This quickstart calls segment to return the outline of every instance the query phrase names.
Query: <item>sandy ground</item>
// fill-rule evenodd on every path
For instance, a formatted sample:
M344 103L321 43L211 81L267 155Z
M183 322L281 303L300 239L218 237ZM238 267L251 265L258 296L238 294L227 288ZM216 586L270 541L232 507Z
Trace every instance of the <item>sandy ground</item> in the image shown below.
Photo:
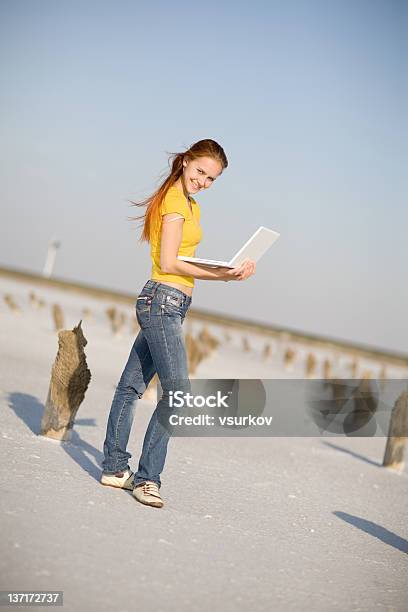
M129 330L113 338L103 311L108 304L59 291L38 291L48 304L40 311L28 304L29 285L1 279L0 290L12 293L21 306L21 313L11 312L2 301L0 308L0 405L2 420L0 453L2 538L0 562L0 590L63 590L65 610L159 611L203 611L336 610L406 610L408 555L407 529L408 471L397 473L381 468L385 438L171 438L161 491L166 503L162 510L142 506L128 493L99 485L105 428L113 392L134 339ZM71 442L60 443L38 435L57 343L48 306L54 300L64 307L67 328L79 322L84 304L95 311L94 320L84 320L87 359L93 378L78 414ZM254 337L250 354L242 352L238 335L201 366L198 375L224 377L268 377L287 375L278 359L266 363L254 348L263 344ZM139 402L129 444L131 468L136 469L143 436L154 405L144 400Z

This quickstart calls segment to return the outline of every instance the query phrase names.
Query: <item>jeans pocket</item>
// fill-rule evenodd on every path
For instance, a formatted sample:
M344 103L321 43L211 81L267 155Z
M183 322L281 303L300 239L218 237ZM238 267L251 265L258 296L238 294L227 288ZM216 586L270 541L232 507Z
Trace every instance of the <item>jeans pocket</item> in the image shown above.
M178 296L168 295L166 297L166 302L170 305L178 307L181 307L182 303L182 298Z
M182 305L183 301L181 297L176 296L172 295L164 295L162 300L161 309L163 314L172 315L177 315L182 316L183 312L183 308Z
M139 324L142 329L145 326L150 323L152 297L147 295L145 296L139 296L136 301L136 317Z

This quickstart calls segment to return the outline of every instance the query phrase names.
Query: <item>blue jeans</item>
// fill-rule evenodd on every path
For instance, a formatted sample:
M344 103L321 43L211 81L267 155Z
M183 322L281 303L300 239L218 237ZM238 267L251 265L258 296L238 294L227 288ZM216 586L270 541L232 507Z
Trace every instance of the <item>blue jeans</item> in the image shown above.
M170 410L169 403L169 390L189 391L190 386L185 345L181 326L191 302L191 297L179 290L156 281L148 280L136 301L136 316L141 329L134 343L114 395L108 419L102 466L104 473L111 474L129 469L128 461L132 456L126 449L133 421L137 399L141 398L153 376L157 372L163 392L151 417L144 439L138 470L134 477L135 486L149 480L155 482L161 487L160 475L164 467L170 433L162 424Z

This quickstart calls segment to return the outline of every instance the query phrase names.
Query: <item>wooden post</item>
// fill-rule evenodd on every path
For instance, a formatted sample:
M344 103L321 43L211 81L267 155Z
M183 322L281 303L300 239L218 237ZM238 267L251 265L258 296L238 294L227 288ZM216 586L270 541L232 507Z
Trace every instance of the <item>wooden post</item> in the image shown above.
M59 346L57 355L52 368L51 377L46 405L42 419L40 434L49 437L59 440L69 440L77 411L84 398L91 377L91 373L87 366L84 348L88 344L81 327L82 319L78 325L71 330L63 330L58 333L58 340Z
M332 365L329 359L327 357L324 361L323 366L323 375L324 379L331 379L332 377Z
M30 291L29 294L30 305L35 307L36 305L37 307L37 297L34 291Z
M16 312L20 312L21 310L20 308L15 301L12 295L10 294L5 294L4 296L4 300L8 307L12 310Z
M200 347L200 343L193 337L193 335L187 332L185 336L185 342L188 361L189 369L189 374L194 375L198 366L201 362L206 356L206 352Z
M200 346L202 351L204 352L206 357L208 356L219 346L220 342L217 338L210 333L207 327L201 328L201 330L196 339Z
M266 360L271 356L272 349L270 343L265 343L263 351L263 359Z
M126 314L123 312L119 312L115 305L106 309L106 313L110 321L113 334L116 335L120 332L124 325L126 321Z
M56 303L57 304L53 304L52 308L52 312L54 323L54 327L57 332L61 330L64 326L64 318L62 309L60 305Z
M317 362L315 355L313 353L309 353L307 356L306 363L306 374L307 378L311 378L315 375Z
M293 365L296 356L296 352L293 348L288 347L285 352L284 357L284 365L286 370L292 369Z
M247 337L243 337L242 340L242 347L245 352L249 352L251 349L249 341Z

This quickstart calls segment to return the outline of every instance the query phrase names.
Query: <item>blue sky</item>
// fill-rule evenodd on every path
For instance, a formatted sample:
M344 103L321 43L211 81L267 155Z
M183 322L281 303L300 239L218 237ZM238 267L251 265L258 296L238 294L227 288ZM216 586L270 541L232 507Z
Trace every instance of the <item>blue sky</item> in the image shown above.
M197 255L227 259L260 224L281 231L281 238L259 264L256 276L243 283L197 282L192 305L254 320L408 353L408 249L406 76L407 2L388 0L254 2L173 2L37 1L0 1L0 71L2 87L0 125L0 198L3 221L0 228L0 264L41 272L49 239L59 238L62 244L55 267L55 276L137 293L150 275L149 247L139 245L137 226L126 219L136 213L127 200L145 198L157 185L160 174L167 169L167 151L181 151L200 138L215 138L225 149L230 165L212 188L196 197L201 206L204 237Z

